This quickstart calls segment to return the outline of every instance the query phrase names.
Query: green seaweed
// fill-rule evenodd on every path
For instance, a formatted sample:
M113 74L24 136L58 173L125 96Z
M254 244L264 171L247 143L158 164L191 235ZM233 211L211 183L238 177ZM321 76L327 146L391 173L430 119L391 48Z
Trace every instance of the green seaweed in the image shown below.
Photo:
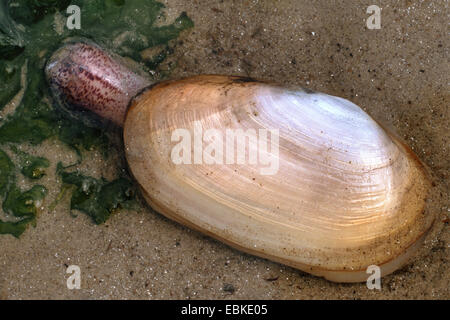
M4 196L7 191L8 191L11 184L14 183L15 176L14 171L14 165L13 163L8 156L4 151L0 149L0 196Z
M44 168L48 168L50 164L48 160L48 159L41 157L34 157L30 156L30 160L27 160L26 164L23 167L21 171L23 175L31 179L39 179L46 174Z
M17 94L21 87L20 80L20 75L21 71L19 66L9 61L0 61L0 110Z
M21 105L15 113L6 119L4 123L0 128L0 143L23 143L27 142L34 145L39 144L48 138L56 134L57 130L53 113L51 107L44 103L38 103L33 107L28 107L25 105Z
M96 224L104 223L115 210L121 208L128 208L134 204L134 190L133 185L129 179L125 178L119 178L112 181L108 181L104 179L98 179L75 172L68 172L64 170L61 164L58 164L58 172L62 179L63 183L75 186L71 199L71 209L78 210L90 216Z
M23 175L31 179L39 179L45 175L45 168L48 168L50 164L49 160L43 157L38 157L34 156L22 151L18 150L16 146L11 146L11 150L18 156L20 160L21 172Z
M43 70L46 61L65 39L71 37L83 37L88 38L117 53L135 60L145 69L156 69L172 52L171 40L176 39L183 30L193 27L193 21L183 12L172 24L164 26L155 25L165 5L153 0L0 0L0 111L21 90L21 69L27 70L23 97L13 113L0 120L0 145L28 144L37 145L52 137L58 139L76 151L82 162L82 152L98 148L106 157L111 146L107 135L99 128L94 128L79 120L70 117L59 109L55 102L51 101ZM3 200L3 210L7 212L23 214L22 220L16 222L0 221L0 233L9 233L18 237L35 218L33 206L35 193L40 190L40 195L45 196L44 190L38 185L25 192L20 191L15 184L15 167L20 167L22 174L31 179L39 179L44 173L44 168L49 166L48 160L41 157L25 159L18 154L19 165L15 166L4 152L0 150L0 196ZM103 223L115 209L129 205L133 198L131 183L128 178L120 178L109 182L103 179L98 180L87 176L60 172L65 184L75 185L71 201L71 208L85 212L97 223ZM67 14L66 9L69 4L79 6L81 10L81 29L69 30L65 25ZM160 52L153 57L143 57L142 50L153 46L162 46Z
M24 192L22 192L19 188L15 187L11 188L3 202L3 209L5 213L11 214L16 217L25 218L30 218L36 216L36 202L42 200L47 195L47 190L44 186L40 185L34 185L32 188Z
M79 122L69 120L69 119L62 117L58 119L58 139L75 150L77 154L81 157L81 150L88 150L98 149L106 156L108 152L108 148L110 145L108 138L104 131L100 129L79 124Z
M15 5L10 7L10 13L14 20L19 23L27 25L30 25L44 18L48 14L65 9L72 2L69 0L14 0Z
M47 189L41 185L34 185L30 190L23 192L15 186L8 192L6 197L3 202L3 208L4 212L8 213L17 218L22 218L18 221L4 221L0 220L0 234L11 234L18 238L26 229L29 223L35 224L37 208L37 202L43 199L47 193Z
M2 206L4 213L11 215L17 219L20 218L20 221L4 221L0 218L0 234L11 234L16 237L18 237L25 231L28 224L30 223L34 223L37 209L36 208L37 202L43 199L47 193L47 189L41 185L35 185L30 189L23 192L16 186L15 182L16 178L15 173L15 166L6 153L0 149L0 194L3 198L3 202Z
M0 2L0 59L4 59L9 60L14 58L21 54L24 50L24 40L22 34L18 30L17 24L15 22L11 17L8 8L8 1L2 0Z
M0 234L10 234L17 238L25 231L28 226L28 224L34 222L36 218L32 217L29 217L16 222L7 222L0 220Z

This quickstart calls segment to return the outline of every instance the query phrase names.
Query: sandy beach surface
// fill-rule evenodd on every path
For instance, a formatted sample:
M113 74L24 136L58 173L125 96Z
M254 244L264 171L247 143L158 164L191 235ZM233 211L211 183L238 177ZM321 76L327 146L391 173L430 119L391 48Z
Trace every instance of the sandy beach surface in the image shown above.
M348 99L359 105L376 120L395 130L430 169L434 183L426 208L426 214L436 214L436 221L420 252L406 267L382 279L382 290L369 290L365 284L336 284L285 266L242 253L165 218L147 207L137 210L122 210L114 215L104 224L97 226L84 214L70 215L68 196L50 211L49 206L58 194L61 182L54 172L57 161L73 162L77 156L58 141L50 140L29 152L47 156L53 164L42 181L49 187L49 194L39 214L35 228L30 228L18 239L8 235L0 235L0 299L450 299L449 240L450 111L449 74L448 1L321 1L289 0L271 1L165 0L165 22L169 23L185 10L196 26L187 31L176 41L174 54L165 63L175 65L170 77L177 78L199 74L243 75L290 85L298 85ZM95 176L114 177L111 169L121 158L120 154L111 155L106 161L98 152L88 152L82 168ZM78 265L81 271L81 290L69 290L66 285L68 265ZM381 29L367 29L366 20L370 15L365 11L372 3L381 6Z

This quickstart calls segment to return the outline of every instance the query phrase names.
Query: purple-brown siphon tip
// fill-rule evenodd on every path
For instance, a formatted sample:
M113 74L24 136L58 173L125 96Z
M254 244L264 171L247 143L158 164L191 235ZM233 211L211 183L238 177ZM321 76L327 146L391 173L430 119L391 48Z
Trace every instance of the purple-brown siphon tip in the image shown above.
M152 83L149 79L136 73L122 63L119 58L113 56L94 44L82 42L66 44L55 52L49 60L45 70L48 81L53 90L63 99L75 107L89 110L104 118L109 120L120 126L124 123L127 108L131 99Z

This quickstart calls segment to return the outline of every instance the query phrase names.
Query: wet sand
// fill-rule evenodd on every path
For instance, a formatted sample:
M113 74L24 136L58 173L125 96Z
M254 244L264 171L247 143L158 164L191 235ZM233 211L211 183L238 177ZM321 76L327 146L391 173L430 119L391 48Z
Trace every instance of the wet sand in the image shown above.
M395 130L430 169L434 183L425 214L435 214L437 219L422 249L406 267L382 279L382 290L368 290L365 284L336 284L272 262L241 253L207 237L181 226L146 208L135 211L123 210L115 214L103 225L95 226L86 215L70 216L68 196L52 210L47 209L59 192L60 182L53 173L57 161L74 162L75 154L55 140L46 141L40 148L29 149L32 153L47 156L53 165L42 181L51 189L37 220L37 228L29 228L19 240L9 236L0 236L0 299L319 299L449 299L450 276L449 271L449 146L449 40L446 32L448 5L446 1L394 1L381 5L381 30L370 30L366 28L367 8L374 1L205 1L166 0L166 21L170 22L185 10L196 24L177 41L174 54L165 65L177 63L170 77L175 78L204 73L243 75L290 85L298 85L349 99L359 105L378 121ZM89 152L81 168L98 177L114 178L113 168L122 155L112 155L105 161L98 152ZM67 290L66 267L73 264L81 267L81 290Z

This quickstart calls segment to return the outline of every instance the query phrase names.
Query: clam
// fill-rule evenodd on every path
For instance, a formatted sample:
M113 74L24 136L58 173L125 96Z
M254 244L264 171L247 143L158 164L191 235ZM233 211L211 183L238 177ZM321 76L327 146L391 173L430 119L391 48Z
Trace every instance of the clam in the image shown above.
M336 282L358 282L368 280L366 269L372 265L380 266L382 276L388 274L403 266L420 246L433 221L433 216L424 214L424 207L431 183L425 167L408 147L396 136L381 126L360 108L348 100L299 88L290 88L236 76L204 75L153 84L151 79L132 71L114 56L90 42L67 43L47 62L46 73L54 93L68 101L79 110L88 109L122 127L126 158L131 172L150 206L167 217L206 234L244 252L272 260Z

